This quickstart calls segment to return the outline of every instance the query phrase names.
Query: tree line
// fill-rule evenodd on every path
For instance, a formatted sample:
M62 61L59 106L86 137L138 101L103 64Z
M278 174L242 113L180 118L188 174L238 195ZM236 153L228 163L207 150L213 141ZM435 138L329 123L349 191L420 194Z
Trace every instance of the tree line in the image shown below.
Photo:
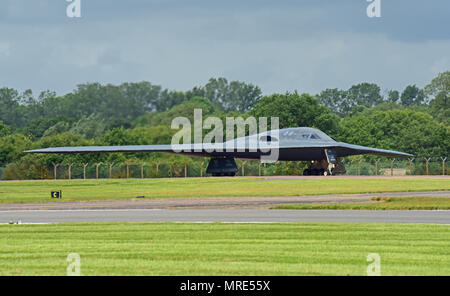
M450 71L437 75L423 90L412 84L401 91L393 90L382 91L380 86L366 82L355 85L346 90L326 89L318 94L294 93L275 94L263 96L260 88L252 84L220 78L211 78L204 86L197 86L187 91L168 90L149 82L125 83L118 85L91 83L81 84L72 92L59 97L52 91L45 91L36 96L29 90L22 93L10 88L0 88L0 165L4 178L32 179L47 176L52 163L77 162L91 163L105 161L139 161L161 159L173 162L200 161L194 158L156 153L150 154L74 155L27 155L21 152L30 149L59 146L168 144L176 131L169 128L173 117L184 116L193 119L194 109L203 109L203 116L214 116L224 119L230 116L280 117L280 128L307 126L318 128L331 136L336 140L362 145L407 152L420 157L449 157L450 147L449 107Z

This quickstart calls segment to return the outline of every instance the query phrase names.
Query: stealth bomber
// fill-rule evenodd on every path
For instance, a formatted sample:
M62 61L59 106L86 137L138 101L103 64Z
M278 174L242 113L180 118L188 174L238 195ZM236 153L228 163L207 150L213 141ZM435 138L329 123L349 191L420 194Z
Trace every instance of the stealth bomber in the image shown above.
M238 170L235 159L251 159L269 162L280 161L309 161L309 167L304 171L304 175L334 175L346 173L341 158L354 155L369 154L390 157L412 157L413 155L401 152L355 145L336 141L320 130L308 127L297 127L268 131L219 143L209 143L153 145L115 146L58 147L26 151L27 153L66 154L107 153L164 152L211 158L208 166L207 173L216 176L234 176Z

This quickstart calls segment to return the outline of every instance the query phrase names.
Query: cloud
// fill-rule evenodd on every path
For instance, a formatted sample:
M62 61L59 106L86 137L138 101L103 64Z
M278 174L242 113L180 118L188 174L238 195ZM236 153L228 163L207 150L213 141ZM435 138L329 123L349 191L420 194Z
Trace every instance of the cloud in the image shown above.
M48 88L62 94L74 89L77 84L87 82L116 83L147 80L172 89L185 90L205 83L211 77L225 76L229 79L250 82L260 86L266 94L291 90L317 93L326 88L348 88L353 84L365 81L378 83L382 88L402 90L407 84L425 85L438 73L449 69L450 37L446 30L450 20L441 18L450 4L437 0L435 7L415 0L383 1L383 18L370 20L365 14L366 0L355 5L355 1L285 1L177 1L173 0L147 1L139 0L114 2L101 0L95 1L82 0L83 18L71 20L65 16L66 1L46 1L8 0L0 5L0 75L0 85L22 89L32 88L35 93Z

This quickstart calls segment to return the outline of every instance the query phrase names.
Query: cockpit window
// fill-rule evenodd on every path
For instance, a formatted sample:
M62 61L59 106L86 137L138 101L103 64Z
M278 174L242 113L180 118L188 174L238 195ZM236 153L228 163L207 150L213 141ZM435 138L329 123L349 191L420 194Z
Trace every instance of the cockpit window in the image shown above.
M321 138L318 134L303 130L289 130L282 132L283 139L284 138L289 141L304 140L321 140Z
M275 137L271 136L262 136L260 139L260 141L271 142L276 142L279 140Z

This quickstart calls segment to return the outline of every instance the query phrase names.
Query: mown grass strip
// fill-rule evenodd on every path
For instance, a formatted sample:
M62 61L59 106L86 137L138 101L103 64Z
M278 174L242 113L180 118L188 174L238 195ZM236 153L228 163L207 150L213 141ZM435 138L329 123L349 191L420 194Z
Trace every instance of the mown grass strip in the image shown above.
M371 179L324 178L297 180L267 180L249 177L242 178L205 178L171 179L153 179L139 180L135 179L121 180L76 180L22 181L0 182L0 203L17 203L50 202L50 191L57 190L63 190L63 201L123 200L129 200L141 196L148 198L178 198L201 197L227 197L250 196L294 196L332 194L367 193L415 191L450 190L450 180L441 178L431 179L410 178L400 179L377 178Z
M385 197L378 197L374 198L373 197L371 202L361 203L341 203L337 204L323 203L301 204L294 204L275 206L271 209L308 210L324 209L333 210L450 210L450 197L403 197L399 198Z
M369 253L378 253L381 258L381 275L450 275L450 227L442 225L363 224L327 223L245 224L125 223L84 223L78 224L26 225L0 225L0 275L65 275L68 264L66 260L69 253L78 253L81 257L81 275L271 275L365 275L368 264L366 258Z

